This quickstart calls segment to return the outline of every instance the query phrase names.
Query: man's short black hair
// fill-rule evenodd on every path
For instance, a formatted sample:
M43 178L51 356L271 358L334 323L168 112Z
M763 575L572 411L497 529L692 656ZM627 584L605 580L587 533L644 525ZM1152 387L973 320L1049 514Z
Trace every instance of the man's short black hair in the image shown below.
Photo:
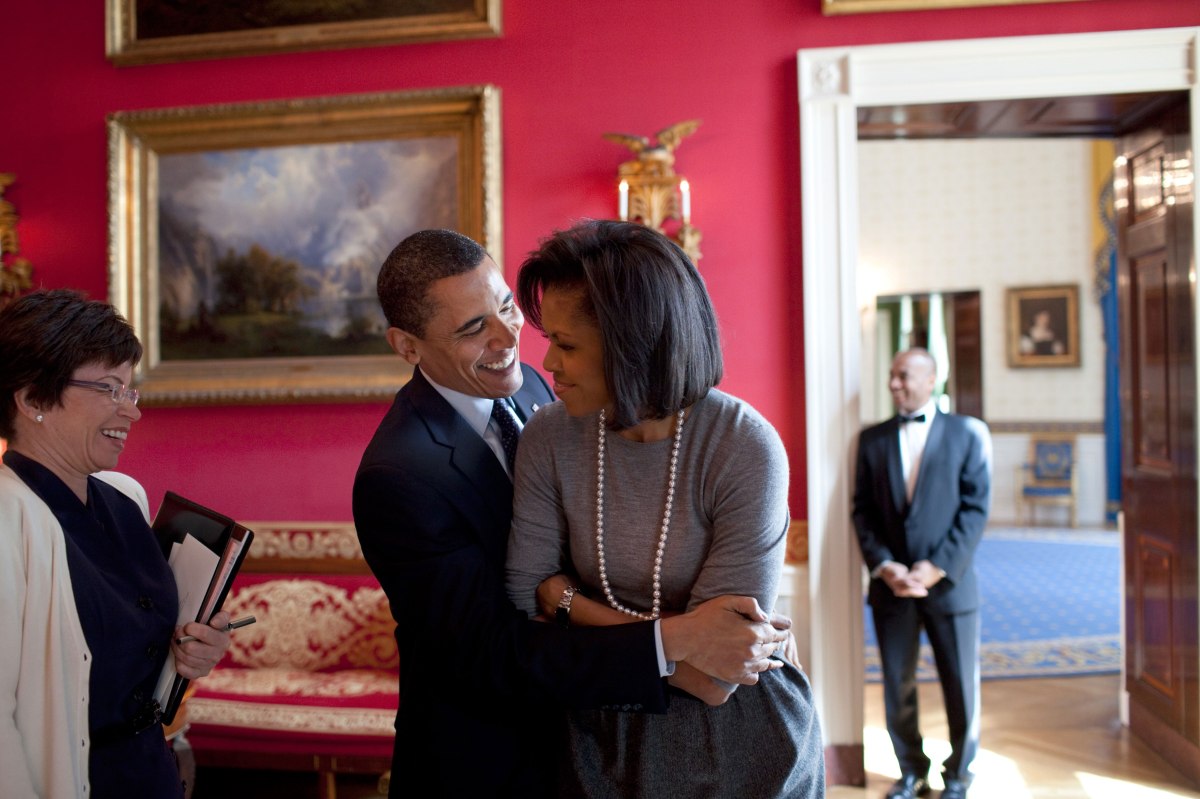
M481 264L488 253L472 239L454 231L439 229L417 231L406 238L394 248L382 265L377 282L377 292L381 306L389 325L421 338L425 337L426 327L436 310L429 296L429 288L435 281L471 271Z
M610 427L623 430L647 419L662 419L700 400L724 375L716 316L700 273L682 250L661 233L636 223L609 221L586 221L546 238L521 267L517 282L517 299L531 324L542 331L541 301L546 288L582 290L582 311L595 320L602 335L605 378L615 405Z

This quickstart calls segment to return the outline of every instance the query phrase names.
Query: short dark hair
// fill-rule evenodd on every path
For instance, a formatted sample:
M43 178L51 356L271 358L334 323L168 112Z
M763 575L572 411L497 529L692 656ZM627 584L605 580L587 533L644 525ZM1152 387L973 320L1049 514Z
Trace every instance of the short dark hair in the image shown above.
M454 231L439 229L428 229L411 234L393 249L381 267L377 282L377 291L380 303L388 324L418 337L424 337L427 324L436 311L429 297L429 288L435 281L471 271L480 265L488 255L484 248L468 237Z
M580 289L584 293L581 310L595 320L602 336L605 379L615 401L610 427L623 430L647 419L662 419L696 402L723 378L723 365L717 319L701 275L684 251L663 235L641 224L611 221L585 221L545 239L521 266L517 281L517 299L531 324L542 331L541 300L546 288Z
M114 367L127 363L138 364L143 350L131 326L111 304L88 299L80 292L64 289L37 291L19 298L0 311L0 436L11 438L15 435L16 393L28 387L30 401L40 407L59 406L68 382L79 367L93 363Z

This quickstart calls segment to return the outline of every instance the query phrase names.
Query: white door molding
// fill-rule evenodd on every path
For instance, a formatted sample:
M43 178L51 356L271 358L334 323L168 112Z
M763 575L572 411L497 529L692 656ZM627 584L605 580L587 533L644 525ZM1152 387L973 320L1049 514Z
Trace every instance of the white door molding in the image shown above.
M856 437L860 426L860 327L856 288L858 201L856 109L863 106L1191 90L1191 130L1200 132L1200 85L1197 81L1199 28L1165 29L811 49L798 51L801 163L809 559L810 583L797 589L809 593L812 642L809 670L828 746L861 745L863 738L862 567L850 519ZM1195 216L1196 241L1200 242L1200 215Z

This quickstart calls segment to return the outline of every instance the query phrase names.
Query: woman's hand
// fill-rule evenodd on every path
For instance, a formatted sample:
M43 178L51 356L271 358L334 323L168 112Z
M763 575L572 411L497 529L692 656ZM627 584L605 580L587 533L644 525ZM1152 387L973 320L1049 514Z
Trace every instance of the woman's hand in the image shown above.
M539 585L537 591L537 597L539 609L542 615L552 621L555 617L555 613L559 602L565 589L573 584L564 574L557 574L543 580Z
M721 682L699 671L685 662L677 662L674 674L667 678L670 684L687 692L711 706L717 706L725 703L737 687L735 684Z
M171 650L174 655L176 671L181 676L187 679L195 679L207 675L221 659L230 646L231 640L230 633L223 631L230 621L229 613L222 611L214 615L207 626L194 621L176 629L172 639ZM194 636L196 640L180 645L175 641L185 635Z
M798 645L794 635L789 629L787 640L783 646L782 656L790 663L797 668L802 668L799 659Z

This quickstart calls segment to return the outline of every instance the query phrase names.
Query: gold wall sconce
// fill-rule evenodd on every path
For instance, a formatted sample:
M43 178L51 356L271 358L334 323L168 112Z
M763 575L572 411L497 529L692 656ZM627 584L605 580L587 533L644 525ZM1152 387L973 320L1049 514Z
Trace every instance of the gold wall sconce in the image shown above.
M604 138L627 147L636 155L635 159L620 163L618 170L618 217L623 221L636 221L661 232L674 240L695 263L701 258L699 246L702 235L691 223L692 199L690 182L674 171L674 152L683 138L693 133L700 124L700 120L690 120L674 124L656 133L653 145L648 137L617 133L604 133Z
M4 190L16 180L12 173L0 173L0 309L21 292L30 288L32 269L28 260L16 256L18 245L16 226L19 218L14 205L3 198Z

